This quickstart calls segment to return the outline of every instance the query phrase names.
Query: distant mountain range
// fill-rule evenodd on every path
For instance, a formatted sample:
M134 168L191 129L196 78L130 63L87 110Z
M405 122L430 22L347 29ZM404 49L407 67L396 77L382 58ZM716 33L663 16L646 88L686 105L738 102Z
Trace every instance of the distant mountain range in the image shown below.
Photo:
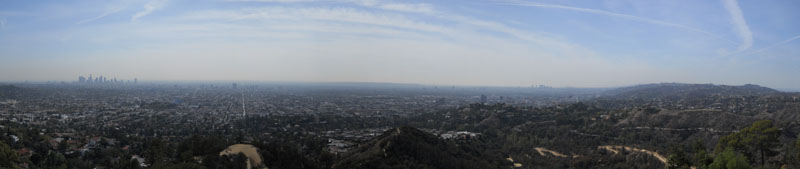
M617 98L640 99L650 99L655 98L670 99L689 98L706 97L715 95L730 96L757 96L781 93L780 91L773 89L757 85L749 84L737 86L706 84L694 84L672 83L660 83L658 84L649 84L618 88L607 91L603 93L608 96Z

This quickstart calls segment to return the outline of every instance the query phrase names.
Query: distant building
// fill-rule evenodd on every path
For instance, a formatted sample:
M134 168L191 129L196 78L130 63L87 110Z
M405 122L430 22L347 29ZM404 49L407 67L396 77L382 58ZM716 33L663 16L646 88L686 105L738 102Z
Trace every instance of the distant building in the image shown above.
M78 76L78 83L127 83L131 83L131 80L117 79L119 78L113 77L112 78L101 76L95 77L91 74L90 73L88 77L82 76ZM134 78L133 83L136 83L137 81L138 80Z
M488 99L486 95L481 95L480 98L480 102L483 103L487 103L488 101Z

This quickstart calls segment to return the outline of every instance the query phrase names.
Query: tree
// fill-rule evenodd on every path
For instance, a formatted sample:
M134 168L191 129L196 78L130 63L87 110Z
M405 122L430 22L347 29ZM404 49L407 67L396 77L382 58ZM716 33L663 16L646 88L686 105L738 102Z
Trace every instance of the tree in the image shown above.
M195 163L184 163L174 164L166 162L163 162L149 168L154 169L205 169L207 168L203 166Z
M230 169L246 169L247 167L247 157L242 153L237 153L239 154L235 154L225 155L221 156L221 163L216 167L220 167Z
M799 136L796 142L795 143L795 147L797 151L798 149L797 154L797 160L800 161L800 138Z
M4 142L0 141L0 168L20 168L15 164L20 162L20 158L18 157L17 152L12 149L6 144Z
M707 166L711 163L713 162L711 158L708 155L706 151L707 150L700 150L695 153L693 163L694 166L699 166L699 168L705 168L702 166Z
M164 162L168 156L169 152L169 148L166 144L166 143L159 139L155 139L150 142L150 143L147 149L143 154L146 160L150 165L154 165L160 162Z
M777 155L777 151L772 150L778 146L779 146L779 129L773 126L772 120L762 120L754 123L751 127L745 128L737 132L722 138L717 145L715 152L718 152L729 147L730 147L744 154L749 159L756 159L753 153L754 152L758 153L760 158L760 162L762 166L764 165L767 157Z
M69 145L66 140L59 142L57 148L59 152L65 152L69 149Z
M753 124L753 125L748 132L750 135L746 138L745 143L749 143L750 145L754 145L754 148L760 153L761 161L761 166L765 165L765 160L767 156L773 156L778 153L772 149L779 146L779 129L773 126L772 121L768 120L763 120Z
M689 160L686 156L684 150L682 150L680 146L672 144L669 148L670 156L669 154L668 159L667 168L671 169L688 168L689 168L690 162L689 164Z
M713 159L710 158L705 145L704 141L702 139L698 139L696 140L695 140L691 147L692 147L694 153L692 161L692 166L695 166L702 169L712 162Z
M731 147L727 147L724 151L720 153L715 157L714 162L709 165L708 169L750 169L751 167L748 162L746 158L742 155L737 153Z
M44 164L45 168L62 168L66 169L68 167L66 166L67 160L62 154L54 152L49 152L47 156L46 157Z

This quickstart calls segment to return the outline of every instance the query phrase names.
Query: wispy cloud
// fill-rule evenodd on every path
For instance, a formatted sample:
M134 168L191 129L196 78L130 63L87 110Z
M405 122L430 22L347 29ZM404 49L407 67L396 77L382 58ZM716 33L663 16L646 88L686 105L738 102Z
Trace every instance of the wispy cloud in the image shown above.
M752 47L753 43L753 36L751 31L745 20L741 9L738 4L736 0L723 0L724 7L731 16L731 21L734 27L734 30L739 37L741 41L741 43L738 48L739 52L746 50Z
M487 30L505 34L522 40L536 43L541 45L567 47L571 49L575 49L577 45L573 45L562 41L546 37L539 34L514 28L501 23L477 19L469 17L437 11L432 4L422 3L391 3L375 0L229 0L232 1L240 1L280 3L332 2L347 3L363 7L392 11L422 14L435 18L465 25L468 25L473 28ZM460 30L451 30L439 25L416 22L397 14L393 17L386 17L390 15L362 12L347 8L348 10L319 8L313 9L304 9L284 10L287 8L277 8L283 10L278 10L271 8L268 10L259 10L264 12L254 13L244 17L252 17L256 15L263 17L274 17L295 14L299 14L303 16L296 18L305 18L334 20L350 22L355 22L386 26L391 26L424 31L441 33L447 35Z
M0 29L5 29L5 28L7 24L7 19L5 18L0 18Z
M137 19L145 16L148 15L154 11L163 8L166 4L166 0L151 0L144 5L144 10L139 12L138 12L131 17L131 21L136 21Z
M417 31L421 31L448 34L448 29L440 26L412 20L401 15L383 14L367 12L358 10L351 8L300 8L278 7L265 7L263 8L252 8L241 11L229 12L215 12L205 16L212 17L216 17L220 15L227 16L234 20L255 19L283 19L305 21L314 20L353 23L373 25L404 29Z
M507 1L505 2L500 2L499 4L534 7L542 8L561 9L594 14L615 17L641 22L664 26L671 27L694 32L705 34L714 37L719 38L718 36L710 32L706 31L696 28L680 24L672 23L664 21L648 18L631 15L623 14L602 10L559 5L533 2L521 1Z
M291 7L275 6L234 10L201 11L189 15L188 18L201 19L217 19L232 23L255 24L263 22L262 27L267 28L277 28L271 24L274 20L283 23L293 23L284 27L294 27L290 30L281 30L291 31L313 30L313 32L330 32L318 29L321 27L346 28L348 29L335 29L341 33L347 33L349 29L351 34L355 34L406 39L415 35L422 35L429 38L439 36L464 42L471 42L475 39L495 39L505 41L510 39L523 41L527 44L534 44L539 48L565 56L577 56L590 57L595 54L589 49L562 39L556 38L547 33L534 32L517 28L498 22L479 19L453 13L437 11L435 5L423 3L390 3L372 0L229 0L233 1L261 2L270 3L303 3L326 2L342 3L379 10L363 10L351 7ZM257 22L232 22L230 21L247 20ZM495 33L504 34L498 37ZM421 15L407 15L409 14L423 14ZM494 32L488 34L484 31ZM311 24L307 22L317 22Z
M398 11L415 13L432 14L436 13L432 5L423 3L412 4L396 3L390 3L388 4L383 4L376 6L379 8L387 10L391 10Z
M558 51L573 56L589 56L589 50L578 45L549 36L545 33L540 33L514 28L501 23L473 18L455 14L443 13L436 15L427 15L434 20L441 20L457 24L447 26L433 22L426 22L420 21L416 18L401 14L379 12L354 8L342 7L263 7L259 8L249 8L237 10L201 11L188 15L184 18L199 20L221 20L231 23L246 24L270 23L274 21L282 21L291 25L277 26L270 24L261 24L265 28L292 28L280 30L297 31L310 30L316 32L330 32L319 28L333 28L340 33L349 33L345 30L354 30L349 32L353 34L371 34L383 37L403 38L403 36L424 34L431 35L435 34L448 38L458 39L482 37L487 38L499 38L495 35L480 33L482 31L490 31L506 35L511 38L535 44L542 47ZM230 22L245 20L258 22ZM316 22L309 25L308 22Z
M428 14L435 14L436 12L434 9L433 5L425 3L388 3L376 0L229 0L227 1L240 2L257 2L280 3L298 3L321 2L330 2L347 3L365 7L385 10L403 12L413 13Z
M284 3L288 3L305 2L309 2L322 1L320 0L227 0L225 1L236 2L267 2Z
M90 18L76 22L75 24L82 24L90 22L103 18L107 16L118 12L123 10L125 8L123 7L117 7L113 8L110 8L103 13L95 17L91 18Z
M570 54L574 56L581 55L590 55L592 52L578 45L550 37L546 33L530 32L532 31L523 30L508 26L504 24L496 22L483 20L459 15L447 15L443 14L441 15L437 15L437 17L454 22L473 26L477 28L496 32L508 35L509 36L515 38L541 46L547 46L548 48L561 50L562 53L580 53L578 54Z

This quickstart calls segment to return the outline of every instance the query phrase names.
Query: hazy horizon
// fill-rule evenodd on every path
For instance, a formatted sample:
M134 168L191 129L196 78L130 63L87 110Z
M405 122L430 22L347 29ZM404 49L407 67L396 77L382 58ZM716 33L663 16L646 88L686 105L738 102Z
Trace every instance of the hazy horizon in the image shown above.
M207 0L203 1L167 0L69 1L7 1L0 4L0 82L45 81L76 81L78 77L90 75L130 80L137 78L142 81L248 81L271 82L364 82L470 86L518 86L545 85L557 87L615 87L664 82L691 83L708 83L730 85L755 84L777 89L798 91L800 87L800 41L800 12L793 8L800 5L799 1L741 1L731 0L709 1L518 1L514 0L458 1L308 0Z
M321 81L269 81L247 80L139 80L137 84L162 84L171 85L175 84L204 85L218 85L227 86L234 83L242 86L253 85L290 85L294 84L307 85L318 85L322 86L331 85L335 86L340 85L351 85L355 86L360 85L403 85L429 87L446 87L444 88L455 87L460 89L467 88L538 88L567 89L610 89L637 86L640 85L677 83L680 84L705 84L730 86L756 85L786 92L800 92L800 88L778 88L756 84L749 83L741 84L729 84L707 83L693 83L665 82L645 83L614 86L597 87L585 86L550 86L546 85L542 86L538 85L519 86L507 85L461 85L410 83L380 82L338 81L329 81L325 82ZM75 83L80 84L77 80L67 81L57 81L53 80L47 81L29 81L0 81L0 85L5 84L41 84L64 83L71 84ZM124 81L128 79L117 79L122 81L118 82L131 84L134 81Z

